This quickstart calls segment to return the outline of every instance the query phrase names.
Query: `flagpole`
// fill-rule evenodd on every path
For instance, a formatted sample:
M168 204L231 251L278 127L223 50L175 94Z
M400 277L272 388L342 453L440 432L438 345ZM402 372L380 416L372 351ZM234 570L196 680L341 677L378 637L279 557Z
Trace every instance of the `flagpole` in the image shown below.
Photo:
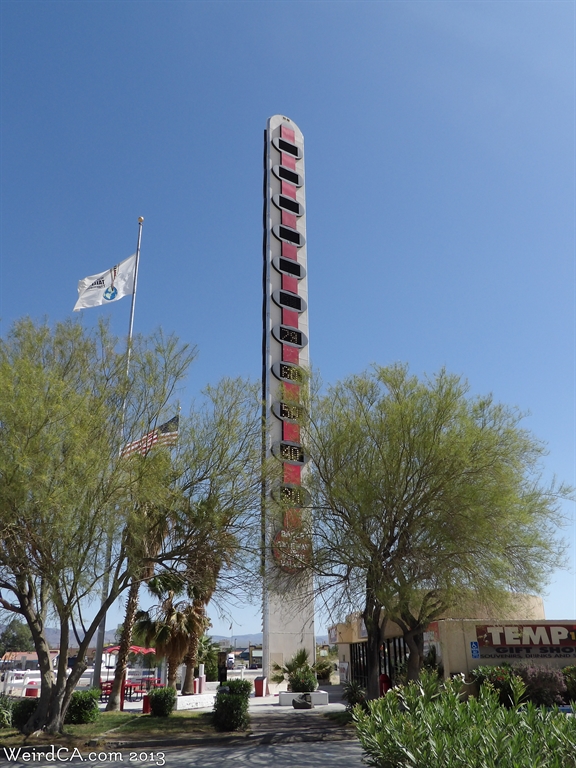
M140 251L142 231L144 217L139 217L138 221L139 225L137 243L135 265L134 283L132 297L129 323L128 342L127 369L127 374L129 369L130 356L131 352L131 345L133 334L133 327L135 307L137 286L139 267Z
M140 216L138 220L139 225L137 243L135 266L134 284L131 305L129 325L128 341L131 342L133 333L133 327L134 315L136 296L139 265L142 230L144 218Z
M126 380L129 373L134 316L141 242L142 230L144 218L139 216L138 222L139 226L138 233L136 254L134 272L134 281L130 313L127 346ZM96 655L94 665L92 685L94 687L100 686L100 680L102 657L105 636L106 616L105 612L98 628L96 647ZM106 569L104 575L102 591L102 604L108 597L110 570L112 555L112 537L109 533L108 538L106 552ZM126 404L126 396L123 401L121 431L122 439L124 436L124 427Z

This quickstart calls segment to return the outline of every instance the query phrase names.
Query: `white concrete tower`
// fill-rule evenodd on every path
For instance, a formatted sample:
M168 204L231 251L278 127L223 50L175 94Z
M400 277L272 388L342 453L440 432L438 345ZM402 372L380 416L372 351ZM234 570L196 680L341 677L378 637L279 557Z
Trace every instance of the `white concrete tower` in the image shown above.
M272 663L284 664L301 648L307 648L312 663L315 658L313 581L304 564L311 545L306 526L302 480L306 462L300 440L299 405L309 363L308 338L308 313L304 149L303 134L287 116L275 115L268 120L265 136L264 167L264 197L263 362L262 380L265 418L264 454L268 460L273 456L280 464L279 479L265 482L263 498L263 524L262 528L264 585L263 610L263 674L268 677Z

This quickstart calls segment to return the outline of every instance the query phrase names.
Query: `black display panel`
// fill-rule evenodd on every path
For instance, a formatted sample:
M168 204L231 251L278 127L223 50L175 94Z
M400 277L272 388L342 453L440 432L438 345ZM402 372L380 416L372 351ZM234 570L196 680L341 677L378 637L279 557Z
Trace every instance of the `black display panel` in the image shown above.
M295 172L282 166L279 166L279 175L281 178L294 184L297 184L299 181L299 175Z
M279 179L287 181L295 186L299 187L303 185L303 177L294 171L284 166L278 165L274 165L272 169L273 172Z
M298 202L290 198L284 196L278 195L278 207L289 211L297 215L301 215L300 212L301 206Z
M299 245L301 244L301 237L300 233L285 226L279 225L278 229L280 238L288 241L294 244Z
M287 211L298 216L303 216L305 211L303 204L285 195L277 194L273 194L272 201L276 207L282 210Z
M297 231L284 225L279 225L277 224L272 226L272 232L279 240L293 244L298 248L304 247L305 239L303 235Z
M272 293L272 298L275 303L281 307L290 309L299 313L304 312L307 307L306 301L296 294L284 290L278 289Z
M283 152L289 154L297 159L302 158L303 154L302 149L296 145L283 139L279 137L272 137L272 144L278 151Z
M279 266L281 271L290 274L299 278L301 277L301 267L298 263L288 259L279 258Z
M302 306L302 299L294 294L288 293L284 291L280 291L280 303L284 306L292 308L300 311Z
M275 256L272 261L274 268L279 272L293 276L300 280L306 276L306 270L299 262L279 256Z
M295 157L299 157L299 149L294 145L289 143L279 137L278 142L278 148L282 151L292 155Z

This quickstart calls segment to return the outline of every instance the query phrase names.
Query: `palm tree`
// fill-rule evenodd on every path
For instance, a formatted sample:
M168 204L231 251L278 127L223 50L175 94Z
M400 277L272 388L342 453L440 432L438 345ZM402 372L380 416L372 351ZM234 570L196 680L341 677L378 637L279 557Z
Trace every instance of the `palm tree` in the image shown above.
M203 635L199 640L197 652L197 663L205 665L206 674L210 674L210 668L214 675L214 680L216 679L218 660L218 654L220 650L220 644L213 642L212 638L207 635Z
M191 608L191 604L185 601L175 602L179 591L174 574L164 574L151 580L148 584L148 589L161 600L160 604L147 611L138 611L134 625L134 632L143 637L146 644L156 649L156 656L165 657L168 665L168 687L176 689L176 674L190 644L190 636L197 633L198 617Z
M288 680L293 690L313 690L317 687L316 676L324 674L327 667L326 661L322 659L311 665L309 661L309 653L305 648L301 648L295 654L283 667L273 662L272 667L271 683L281 683ZM301 684L304 679L306 686L301 688ZM299 687L294 687L297 682ZM308 684L314 686L309 688Z
M189 695L194 693L193 683L194 677L194 671L198 661L198 651L200 639L204 632L210 623L205 612L205 606L209 599L199 598L195 598L188 605L189 612L194 628L190 635L187 651L183 659L186 669L185 677L182 686L182 695Z
M141 572L132 576L126 603L125 615L119 644L113 685L106 708L107 711L118 711L120 707L120 693L126 672L128 660L129 649L132 643L133 630L139 601L139 590L142 583L150 580L154 574L152 559L161 547L162 539L165 534L165 520L167 516L165 510L153 508L149 505L143 505L140 511L141 518L145 517L149 522L154 518L154 524L149 526L148 534L141 542L135 553L130 558L130 566L137 562L136 570ZM132 538L128 532L128 539Z

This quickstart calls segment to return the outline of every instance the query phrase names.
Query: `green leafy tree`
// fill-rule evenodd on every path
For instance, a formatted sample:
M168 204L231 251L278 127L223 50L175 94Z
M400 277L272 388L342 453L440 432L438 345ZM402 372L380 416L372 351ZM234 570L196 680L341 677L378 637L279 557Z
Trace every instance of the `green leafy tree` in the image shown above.
M560 564L562 549L555 534L560 501L570 489L542 483L540 463L545 449L521 424L521 414L486 397L470 397L468 386L461 378L442 371L432 379L420 380L398 364L349 378L312 397L307 433L315 542L314 565L321 587L344 606L360 606L367 631L368 698L378 697L379 652L384 622L391 619L400 626L409 649L408 679L417 679L423 658L423 633L430 622L464 600L487 606L503 606L509 591L539 591L551 570Z
M0 635L0 659L6 652L15 651L25 652L34 651L34 644L31 632L26 624L16 618L12 618L4 629Z
M189 542L185 534L185 510L180 512L178 532L169 532L154 555L146 547L156 520L143 517L140 510L148 508L171 510L180 501L171 484L172 467L168 449L159 449L129 462L119 456L126 439L121 430L123 420L126 435L140 436L167 419L175 389L186 373L194 350L159 332L149 339L135 338L129 377L126 373L126 352L103 324L91 332L70 321L51 327L26 319L16 322L0 345L0 605L25 620L33 636L41 674L41 693L37 708L23 730L60 732L72 692L86 666L85 653L106 610L127 587L136 570L159 561L178 565ZM59 622L59 668L52 670L46 633L47 620ZM107 572L110 586L94 618L86 621L83 612L93 593L101 593L102 579ZM71 630L77 635L78 660L69 676L66 665ZM111 558L106 556L111 543Z

